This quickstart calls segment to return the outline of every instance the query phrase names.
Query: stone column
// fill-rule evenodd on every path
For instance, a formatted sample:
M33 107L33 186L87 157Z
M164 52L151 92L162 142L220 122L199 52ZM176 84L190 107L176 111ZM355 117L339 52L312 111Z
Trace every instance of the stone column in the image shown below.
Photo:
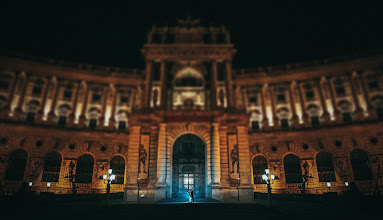
M105 119L105 114L107 105L108 91L108 86L104 86L103 96L101 108L101 116L99 120L98 128L102 128L104 127Z
M79 119L79 127L84 127L85 125L86 113L88 102L89 96L88 98L89 94L89 90L90 90L89 86L85 81L84 84L84 96L82 108L81 113Z
M79 88L79 83L75 83L74 86L74 92L73 90L74 97L72 97L71 111L69 115L68 120L67 127L73 127L76 115L77 106L78 102L78 98L80 89Z
M237 131L239 162L240 179L240 183L239 198L240 202L251 202L253 198L253 187L251 184L251 162L250 158L249 145L248 126L244 126L240 125L241 126L237 126Z
M309 117L307 111L306 96L305 98L303 82L299 82L299 90L300 102L302 114L303 124L304 127L308 127L310 126Z
M214 110L216 109L217 105L217 62L215 61L213 61L212 66L211 87L211 109Z
M233 100L233 96L232 73L232 65L231 61L228 61L224 64L226 64L227 82L226 80L227 86L227 90L228 96L227 94L228 102L228 107L231 108L235 107L234 98Z
M326 100L326 95L324 86L325 80L324 76L322 79L323 80L318 79L315 81L317 85L319 91L319 95L321 104L322 112L322 116L327 124L330 123L330 114L329 114L327 105Z
M299 119L296 112L296 108L295 104L296 102L294 94L294 90L296 85L296 83L294 80L292 83L291 81L289 88L288 92L289 92L290 105L292 113L292 118L295 129L296 128L299 126Z
M265 130L269 129L269 120L267 115L266 102L266 94L268 86L268 84L264 84L264 85L261 89L261 103L262 107L263 121L262 119L263 126L263 130Z
M16 119L19 119L22 112L22 109L26 94L28 83L28 76L25 72L25 76L23 84L21 88L21 93L17 103L13 117Z
M280 127L279 121L277 115L276 107L275 94L275 86L271 86L269 87L271 102L272 113L273 125L274 129L279 129Z
M211 159L212 187L212 198L220 201L223 199L222 194L221 176L220 151L220 147L219 138L220 140L219 131L219 123L212 123L212 132L211 145L212 143L211 150Z
M353 100L355 107L355 113L357 114L358 118L358 120L362 120L364 119L363 110L360 104L357 94L357 88L356 83L354 76L356 75L355 71L354 74L350 74L348 78L352 95Z
M149 107L150 105L150 84L152 68L152 62L151 60L147 60L146 67L146 73L145 84L144 97L144 101L143 106L145 107Z
M53 89L52 98L50 109L48 115L48 123L52 123L55 116L55 112L56 106L58 100L58 96L60 88L60 83L58 78L55 78L54 91Z
M166 76L165 69L166 65L165 61L161 61L160 68L160 84L161 96L160 103L161 109L166 109L166 95L167 89L166 91L167 80L165 76Z
M247 111L248 104L246 88L242 88L241 93L242 91L242 99L243 105L245 110Z
M109 121L109 129L113 130L114 128L115 130L116 122L115 115L117 102L117 98L118 94L116 85L114 85L112 89L113 95L112 103L111 114Z
M16 85L20 77L20 74L15 73L15 74L10 85L10 87L8 91L8 96L7 101L5 107L2 112L2 117L5 118L9 117L9 113L10 113L12 107L12 103L15 91L16 91Z
M157 159L157 182L155 186L155 200L157 201L166 198L166 193L167 187L166 183L167 161L167 149L166 128L166 123L160 123L159 126L158 142Z
M133 112L134 108L135 102L136 89L134 88L129 88L130 92L131 90L130 95L130 112Z
M140 134L141 130L141 126L134 126L136 125L128 127L130 131L129 138L129 146L127 156L126 182L126 184L124 190L124 203L135 202L133 203L138 202L138 170L139 156Z
M340 122L341 120L341 115L336 102L336 93L334 85L331 78L328 78L327 81L330 88L331 101L333 108L333 114L335 118L335 122Z
M44 83L43 87L42 94L40 102L41 104L36 116L36 121L37 123L41 122L43 117L46 103L47 97L47 93L49 85L49 79L45 78L44 79Z
M368 87L366 81L362 75L360 75L359 78L361 81L362 88L365 101L367 107L368 115L369 118L374 120L377 119L377 115L373 105L372 106L371 100L368 93Z

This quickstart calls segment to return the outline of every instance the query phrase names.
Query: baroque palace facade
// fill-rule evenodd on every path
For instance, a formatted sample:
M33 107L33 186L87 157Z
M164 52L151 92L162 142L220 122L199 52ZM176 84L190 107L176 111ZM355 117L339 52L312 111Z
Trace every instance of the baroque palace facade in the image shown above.
M223 27L203 27L198 25L198 20L179 20L179 25L174 27L153 27L142 50L147 68L140 70L72 63L34 57L2 55L0 59L0 177L2 194L18 191L23 182L31 184L30 188L37 193L50 192L57 194L84 193L106 193L106 183L102 178L110 168L117 178L111 182L111 192L124 192L124 202L155 201L167 198L185 197L187 189L193 189L196 196L228 201L251 201L255 192L267 192L266 182L261 178L267 167L276 178L271 181L272 193L301 193L304 187L309 194L321 194L329 191L341 193L346 190L345 182L353 183L363 192L374 192L382 188L383 154L383 55L378 53L328 59L304 63L246 69L232 69L232 61L236 51L230 41L230 33Z

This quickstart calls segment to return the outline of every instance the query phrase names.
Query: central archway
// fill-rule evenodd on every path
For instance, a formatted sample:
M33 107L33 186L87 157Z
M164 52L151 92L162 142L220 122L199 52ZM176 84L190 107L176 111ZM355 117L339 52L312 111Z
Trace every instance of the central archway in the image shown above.
M185 134L177 138L178 139L174 142L173 151L172 181L172 198L188 198L187 191L188 189L193 190L195 198L201 197L205 199L206 195L206 147L204 142L198 136L191 134Z

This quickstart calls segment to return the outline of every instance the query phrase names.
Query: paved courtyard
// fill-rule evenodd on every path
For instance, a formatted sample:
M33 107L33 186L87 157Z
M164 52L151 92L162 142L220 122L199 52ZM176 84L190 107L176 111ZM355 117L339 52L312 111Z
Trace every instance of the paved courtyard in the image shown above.
M333 201L300 201L274 200L272 208L268 206L268 201L257 199L251 203L221 203L210 200L197 200L195 204L190 204L179 201L172 201L168 200L162 202L146 204L121 204L121 200L115 199L111 201L112 205L109 209L104 200L76 201L29 200L31 199L19 200L1 200L1 209L2 216L11 217L14 219L32 219L36 218L45 219L67 218L74 219L138 219L142 220L151 219L194 219L198 220L207 219L272 219L363 219L370 218L374 219L382 213L382 201L374 200L352 201L335 200Z

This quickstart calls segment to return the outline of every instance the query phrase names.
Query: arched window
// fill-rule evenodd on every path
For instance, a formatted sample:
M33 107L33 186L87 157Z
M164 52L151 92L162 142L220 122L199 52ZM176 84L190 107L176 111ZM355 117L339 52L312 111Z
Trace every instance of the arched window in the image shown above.
M254 184L266 184L266 180L265 182L262 178L262 175L265 174L265 169L268 169L267 161L265 157L260 155L255 157L254 158L252 163L253 169L253 174Z
M116 179L110 183L115 184L124 184L125 165L125 159L121 156L115 156L111 159L110 164L110 169L112 169L113 173L114 174L116 175Z
M58 182L60 173L61 163L62 159L61 155L57 152L51 152L47 154L46 154L45 158L44 167L42 178L42 181L45 182Z
M331 182L336 181L334 170L333 161L333 159L329 153L325 152L321 152L316 155L316 161L319 179L319 182Z
M367 154L362 150L358 149L354 149L350 154L350 158L355 180L372 180L371 166L370 165Z
M76 171L76 175L75 179L76 183L92 183L93 169L94 164L94 160L92 156L88 154L84 154L78 159Z
M12 152L9 159L6 173L5 178L5 180L23 180L26 165L27 161L28 155L26 151L21 149L19 149Z
M301 183L302 181L302 172L301 167L300 160L296 155L292 154L289 154L285 156L284 161L284 165L285 173L286 183Z

